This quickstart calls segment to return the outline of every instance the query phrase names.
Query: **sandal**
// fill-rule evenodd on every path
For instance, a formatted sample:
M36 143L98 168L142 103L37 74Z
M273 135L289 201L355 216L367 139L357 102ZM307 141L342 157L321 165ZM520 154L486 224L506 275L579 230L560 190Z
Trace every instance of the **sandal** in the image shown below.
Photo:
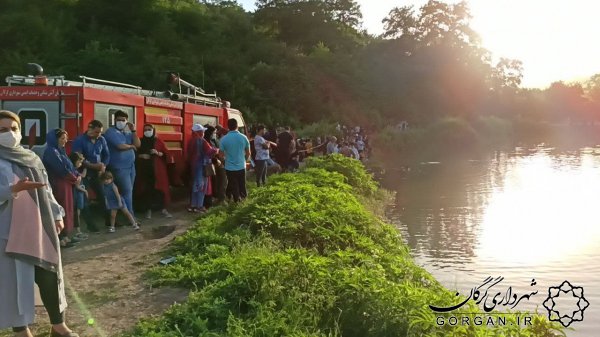
M116 231L115 227L109 227L108 229L108 233L115 233Z
M188 206L187 211L193 213L194 211L195 213L197 209L193 207L189 207Z
M162 215L167 218L172 218L173 216L165 209L164 208L161 212Z
M80 240L85 240L89 238L89 236L87 234L83 233L80 232L80 233L75 234L74 237Z
M75 246L76 245L70 242L60 241L60 247L63 248L70 248Z
M79 334L75 333L71 331L70 331L65 334L61 334L57 332L52 328L51 329L50 337L79 337Z

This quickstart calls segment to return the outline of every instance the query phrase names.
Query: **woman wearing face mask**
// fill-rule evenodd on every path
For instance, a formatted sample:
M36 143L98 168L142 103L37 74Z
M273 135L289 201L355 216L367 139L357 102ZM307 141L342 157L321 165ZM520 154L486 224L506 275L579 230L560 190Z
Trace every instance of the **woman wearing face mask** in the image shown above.
M64 210L55 199L48 184L48 177L42 162L35 153L20 146L21 132L20 118L10 111L0 111L0 330L12 327L16 337L33 337L28 327L34 320L34 282L38 284L42 300L49 315L52 326L50 337L79 337L64 324L64 312L66 308L66 302L58 235L64 226L63 220Z
M68 140L68 135L66 131L62 129L53 129L46 136L47 146L43 156L42 161L47 170L53 193L56 199L65 211L65 216L64 220L65 226L64 230L59 234L61 246L66 247L73 246L69 237L73 230L74 224L74 210L73 187L81 178L74 175L74 168L65 151L65 146Z
M153 204L159 203L162 207L162 215L168 218L173 217L166 209L170 202L170 198L169 183L167 171L167 164L169 160L169 153L164 142L156 136L156 132L154 126L147 123L144 127L144 135L137 153L136 167L137 177L135 184L136 186L135 190L140 204L140 210L146 211L146 218L150 219Z

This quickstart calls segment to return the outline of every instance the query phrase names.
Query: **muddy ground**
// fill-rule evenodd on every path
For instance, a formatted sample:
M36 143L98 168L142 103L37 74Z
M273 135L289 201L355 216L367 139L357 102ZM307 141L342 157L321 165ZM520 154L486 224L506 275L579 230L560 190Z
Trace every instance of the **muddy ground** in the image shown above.
M142 221L142 230L138 232L129 227L120 227L115 234L104 233L98 234L90 234L90 238L74 247L63 250L63 266L66 277L67 293L69 306L67 310L67 324L82 337L110 337L132 328L141 318L160 314L173 303L185 301L188 290L171 288L152 288L144 278L145 272L163 258L161 252L175 236L184 232L199 215L183 212L184 204L179 204L172 207L183 211L172 212L174 217L170 219L163 217L159 212L155 212L151 220L144 219L143 214L136 214ZM44 307L39 305L36 309L36 323L31 327L36 337L47 337L50 326ZM5 330L0 332L0 337L11 336L10 331ZM91 317L94 321L93 326L87 323Z

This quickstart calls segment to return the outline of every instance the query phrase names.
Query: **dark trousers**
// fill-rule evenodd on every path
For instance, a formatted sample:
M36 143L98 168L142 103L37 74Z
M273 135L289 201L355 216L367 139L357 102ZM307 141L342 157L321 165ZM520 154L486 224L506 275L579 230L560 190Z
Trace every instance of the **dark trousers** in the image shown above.
M101 183L95 174L90 175L89 171L85 179L85 185L88 190L90 189L93 190L96 195L96 201L98 207L104 215L105 221L105 226L110 226L110 212L106 210L105 202L104 198L102 185ZM95 224L91 227L98 228ZM87 225L90 226L90 224Z
M281 151L277 153L276 158L277 163L281 166L281 172L283 173L287 172L289 164L291 159L291 155L289 151Z
M139 197L139 210L143 212L148 211L146 210L151 210L155 207L162 209L164 208L164 197L162 192L153 188L147 188Z
M88 231L92 232L96 232L99 230L94 222L93 217L88 204L87 200L85 200L85 204L83 209L79 209L75 208L75 228L79 228L81 224L81 219L82 217L87 226ZM80 217L78 213L80 213L81 217Z
M227 187L228 186L227 177L225 169L221 166L222 167L216 167L216 175L212 178L214 178L213 183L213 196L217 201L221 201L225 200L226 194L229 198L231 195L231 193L226 193Z
M42 301L49 315L50 323L54 325L64 323L64 313L60 312L58 284L57 274L37 266L35 266L35 282L39 288ZM16 332L24 331L27 327L13 327L13 331Z
M234 201L238 202L247 196L246 185L246 173L245 169L237 171L232 171L226 170L226 173L228 182L227 189L230 191Z
M206 209L211 208L213 205L213 197L211 196L205 195L203 205Z
M267 160L255 160L255 168L256 180L257 186L265 185L266 181L267 173Z
M154 167L154 159L148 159L138 158L136 164L136 183L139 185L134 189L137 193L133 196L136 202L136 208L143 212L157 208L163 209L165 205L163 193L155 188L156 183L156 179Z

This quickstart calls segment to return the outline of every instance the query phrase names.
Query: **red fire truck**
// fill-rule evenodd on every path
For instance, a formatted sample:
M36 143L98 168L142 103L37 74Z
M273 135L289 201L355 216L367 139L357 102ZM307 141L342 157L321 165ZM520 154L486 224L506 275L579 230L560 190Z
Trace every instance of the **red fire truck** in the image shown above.
M230 108L229 102L223 101L215 94L211 94L181 79L177 74L169 73L167 79L173 90L163 91L145 90L138 86L82 76L80 81L70 81L61 76L45 76L41 67L35 64L29 64L35 75L21 76L14 75L6 77L7 86L0 87L0 108L17 113L21 118L23 138L22 145L30 148L39 154L43 153L46 143L46 135L49 130L60 128L67 130L71 140L81 133L86 132L88 123L95 119L101 121L107 128L114 125L114 112L122 110L128 113L130 121L135 124L139 135L143 132L143 124L148 123L155 125L157 136L165 142L173 159L174 166L170 176L173 185L182 185L182 174L186 166L187 143L191 136L191 126L195 123L226 126L229 118L237 119L240 131L245 134L245 123L240 111Z

